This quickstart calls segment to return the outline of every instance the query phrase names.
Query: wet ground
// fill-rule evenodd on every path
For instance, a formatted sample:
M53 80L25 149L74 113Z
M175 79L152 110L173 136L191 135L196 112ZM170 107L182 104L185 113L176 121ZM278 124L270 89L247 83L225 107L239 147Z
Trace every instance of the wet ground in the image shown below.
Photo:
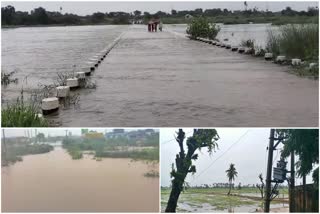
M287 73L292 68L285 66L281 66L249 56L234 53L228 50L187 39L180 33L175 33L171 30L157 33L148 33L145 26L131 26L130 28L122 29L117 35L124 32L122 37L93 75L92 79L97 83L97 90L80 90L80 103L79 107L60 111L58 116L51 117L63 126L71 126L75 127L86 126L150 127L177 126L181 127L226 126L291 126L299 127L310 126L318 126L318 81L300 77Z
M202 212L209 213L216 212L220 213L225 212L258 212L262 209L263 201L259 196L255 198L246 197L233 195L229 196L227 195L227 191L223 193L224 192L218 192L205 190L202 192L198 190L198 192L190 189L181 193L179 199L177 208L176 212L196 212L200 213ZM285 213L289 203L277 200L273 200L270 206L272 212L276 212L281 209ZM161 190L161 211L164 212L166 207L169 196L170 191L165 190ZM248 193L244 193L244 195Z

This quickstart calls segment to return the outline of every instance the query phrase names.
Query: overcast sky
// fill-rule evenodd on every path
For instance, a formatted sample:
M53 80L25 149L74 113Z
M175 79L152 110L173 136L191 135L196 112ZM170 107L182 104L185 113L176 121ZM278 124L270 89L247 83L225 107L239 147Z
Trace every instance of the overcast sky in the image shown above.
M199 159L193 162L195 163L197 172L193 175L188 175L187 182L191 185L211 184L217 182L228 182L225 171L229 168L230 163L234 163L238 172L238 176L235 181L236 185L240 182L243 184L254 184L259 182L258 176L261 172L265 180L267 160L267 152L266 148L269 142L270 129L251 129L229 128L224 128L222 129L217 129L220 139L218 142L219 150L214 153L210 156L206 149L203 149L199 154ZM161 129L160 135L161 151L161 186L169 186L171 181L170 174L172 163L174 163L176 154L179 152L179 147L177 143L174 139L175 133L178 129ZM280 160L280 150L274 151L274 160ZM183 129L186 133L187 137L192 135L192 129ZM307 183L311 183L312 179L310 175L307 178ZM298 179L296 183L299 185L302 179ZM290 161L287 165L288 170L290 167ZM282 148L282 144L276 148ZM275 165L277 161L274 161L274 167Z
M176 1L167 1L159 2L155 1L149 2L134 1L128 2L123 1L121 2L81 1L49 1L34 1L29 2L25 1L21 2L7 1L2 1L2 6L13 5L18 11L26 11L30 12L33 8L42 7L49 11L59 11L62 6L62 13L72 13L80 15L87 15L96 12L105 12L118 11L131 12L135 10L145 11L153 13L160 11L171 12L172 9L179 10L193 10L197 8L207 9L218 8L226 8L229 10L243 10L244 8L243 1L213 1L209 2L187 1L189 2L183 1L178 2ZM307 10L308 7L313 6L319 6L317 1L271 1L248 1L248 9L256 7L260 10L280 11L288 6L295 10Z

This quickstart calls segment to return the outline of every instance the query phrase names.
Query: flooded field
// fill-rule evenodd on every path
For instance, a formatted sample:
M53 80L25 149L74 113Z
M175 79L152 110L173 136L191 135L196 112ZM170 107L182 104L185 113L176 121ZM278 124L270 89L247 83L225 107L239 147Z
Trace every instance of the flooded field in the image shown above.
M120 212L158 212L159 208L159 179L144 177L144 173L153 169L158 170L158 165L147 164L141 161L133 161L129 159L120 159L104 158L100 161L93 160L91 155L84 155L84 158L79 160L72 160L65 150L60 147L55 147L55 150L46 154L24 156L22 161L8 167L2 167L2 212Z
M263 200L260 199L258 193L253 197L248 196L248 194L253 194L251 190L245 190L241 191L242 193L237 196L227 196L228 189L226 188L224 189L213 190L205 189L201 190L189 189L184 192L182 192L179 198L177 212L208 212L206 213L215 212L256 212L261 208L263 204ZM280 197L271 203L271 211L273 209L288 208L288 195L281 195L284 199ZM170 192L169 190L165 190L161 189L161 211L164 212L169 196Z

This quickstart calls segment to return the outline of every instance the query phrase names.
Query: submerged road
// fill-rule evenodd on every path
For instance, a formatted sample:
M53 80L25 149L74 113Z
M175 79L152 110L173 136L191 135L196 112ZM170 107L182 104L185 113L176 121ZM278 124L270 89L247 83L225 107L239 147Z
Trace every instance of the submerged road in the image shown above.
M318 126L318 81L300 77L286 72L292 68L285 66L281 66L250 56L234 53L229 50L187 39L171 32L147 33L145 26L133 26L125 33L103 62L93 74L98 86L96 91L81 95L81 101L86 106L70 112L72 120L62 122L67 126L89 126L102 127L107 126L128 127L226 127L263 127L267 126L280 127L305 127Z

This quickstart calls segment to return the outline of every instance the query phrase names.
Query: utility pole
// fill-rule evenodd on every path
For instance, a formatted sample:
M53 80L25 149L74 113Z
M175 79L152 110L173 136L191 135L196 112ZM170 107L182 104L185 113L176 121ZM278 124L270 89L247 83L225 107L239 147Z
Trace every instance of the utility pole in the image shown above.
M2 134L3 148L4 161L4 165L8 164L7 163L7 150L5 138L5 129L2 129Z
M291 151L291 159L290 163L291 161L290 177L291 177L290 180L290 191L289 212L295 212L295 203L294 199L295 185L295 162L294 151Z
M275 130L271 128L270 132L268 152L268 163L267 167L266 184L265 199L264 212L266 212L268 213L270 209L271 193L271 185L272 179L271 181L272 171L273 154L274 146L274 136Z
M37 133L37 129L35 129L35 144L37 144L37 139L38 141L37 137L38 139Z
M302 179L303 177L303 211L301 212L306 212L306 176L304 173Z

